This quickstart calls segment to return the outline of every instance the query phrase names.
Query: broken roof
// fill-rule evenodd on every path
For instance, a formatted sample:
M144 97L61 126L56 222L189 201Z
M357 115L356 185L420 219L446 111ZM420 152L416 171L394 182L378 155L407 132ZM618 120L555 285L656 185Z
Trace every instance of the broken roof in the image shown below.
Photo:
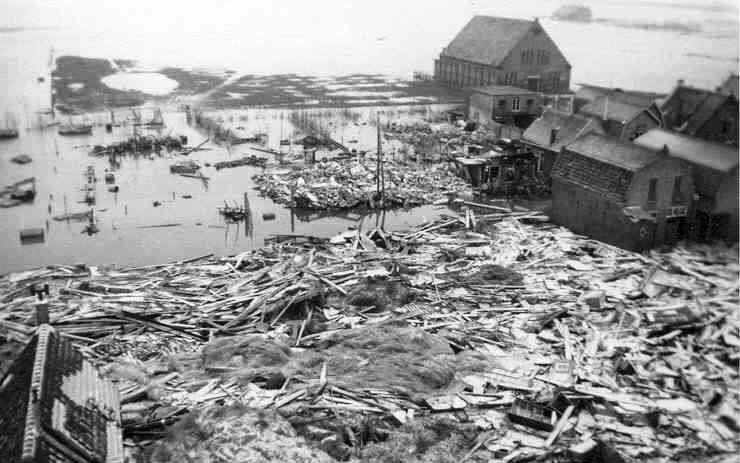
M487 86L479 87L473 89L474 92L476 92L494 96L523 95L539 94L539 92L522 88L510 86L498 85L491 85Z
M738 148L722 144L680 134L663 129L656 128L651 130L634 140L634 143L642 147L657 150L667 147L670 155L683 159L691 163L723 172L728 172L737 167L739 160Z
M621 123L625 123L631 120L647 108L646 107L633 104L615 99L609 96L602 96L582 107L579 112L586 115L601 119L605 119Z
M697 88L680 85L673 91L661 105L661 109L665 114L666 118L678 127L671 127L689 135L695 135L728 100L735 100L734 96Z
M536 23L534 21L486 16L476 15L468 22L443 51L441 55L487 65L498 66L508 56L511 51Z
M572 142L579 136L585 133L592 131L599 133L603 133L603 129L590 118L576 114L569 114L549 108L526 129L522 136L522 140L531 144L553 151L559 151L564 146ZM557 129L557 132L554 143L551 143L551 134L553 129Z
M642 168L657 159L658 155L655 149L651 149L631 143L621 141L616 138L594 133L589 133L579 138L567 146L566 149L584 156L633 172Z

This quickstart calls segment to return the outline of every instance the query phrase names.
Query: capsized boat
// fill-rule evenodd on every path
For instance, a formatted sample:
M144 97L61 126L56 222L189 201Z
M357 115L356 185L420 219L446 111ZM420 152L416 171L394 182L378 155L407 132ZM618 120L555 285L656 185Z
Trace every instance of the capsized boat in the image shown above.
M58 131L59 135L63 135L67 136L72 135L87 135L92 134L92 130L93 126L89 123L69 123L60 125Z

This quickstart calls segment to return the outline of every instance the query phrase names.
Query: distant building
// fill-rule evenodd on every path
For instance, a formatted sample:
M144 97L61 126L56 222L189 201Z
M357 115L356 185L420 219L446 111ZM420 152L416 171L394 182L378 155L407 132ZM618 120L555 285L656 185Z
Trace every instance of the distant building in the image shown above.
M734 144L738 144L738 100L735 96L686 86L679 80L678 84L660 106L665 123L664 127L677 132L711 141Z
M494 122L516 125L520 127L526 127L541 113L543 98L541 93L516 87L491 85L473 89L470 99L468 118L483 124Z
M436 80L452 86L468 88L489 85L509 85L546 93L565 93L569 91L571 66L561 51L536 19L534 21L483 16L474 16L441 53L435 62L434 75Z
M658 151L590 132L566 146L558 156L551 173L553 183L552 190L553 203L551 217L557 223L565 226L576 232L628 249L641 250L665 243L674 243L687 234L687 217L693 194L693 185L690 165L683 160L673 157L662 151Z
M634 143L642 147L655 150L664 149L672 156L687 161L692 167L692 177L696 195L690 219L691 225L690 237L699 240L723 239L730 241L738 241L739 202L738 148L683 135L661 129L654 129L636 139Z
M538 170L548 176L558 154L563 147L573 142L579 137L591 132L604 133L599 123L585 116L565 113L551 109L546 109L541 116L532 123L523 133L520 141L532 152L538 161Z
M718 90L720 94L731 95L737 98L740 94L740 83L738 74L734 73L736 74L731 74L727 77Z

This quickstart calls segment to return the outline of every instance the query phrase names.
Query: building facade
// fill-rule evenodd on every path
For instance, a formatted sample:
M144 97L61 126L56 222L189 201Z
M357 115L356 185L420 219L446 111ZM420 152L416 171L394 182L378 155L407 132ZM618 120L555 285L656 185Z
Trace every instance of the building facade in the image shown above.
M484 16L474 16L442 52L435 62L434 75L436 80L451 86L466 88L489 85L504 85L524 88L534 91L552 94L565 93L569 92L570 82L571 66L557 46L537 20L532 21Z
M491 85L491 86L474 88L470 98L468 118L484 125L493 122L516 125L520 127L526 127L541 113L543 98L541 93L515 87Z
M738 241L740 215L738 203L740 178L738 174L739 157L737 147L730 146L680 134L666 130L655 129L636 139L635 144L650 149L665 149L671 156L682 159L691 165L691 174L695 192L694 203L689 220L689 237L694 240L707 241L719 239L731 242Z
M632 250L643 250L662 244L673 244L687 235L687 219L693 195L693 181L689 164L662 151L657 151L602 135L590 133L563 148L552 169L553 190L553 205L550 215L553 221L574 231L608 243Z

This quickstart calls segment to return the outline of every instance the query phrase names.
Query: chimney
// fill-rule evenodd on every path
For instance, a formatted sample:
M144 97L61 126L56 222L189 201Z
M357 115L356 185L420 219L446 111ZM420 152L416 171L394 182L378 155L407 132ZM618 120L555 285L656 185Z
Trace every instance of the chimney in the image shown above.
M609 94L607 93L605 100L603 115L603 121L607 121L608 120L608 116L609 98Z
M685 82L685 80L683 79L678 79L677 82L677 86L680 87L684 86Z
M659 152L659 154L664 155L662 156L667 156L669 153L669 149L667 145L665 143Z
M556 128L551 129L550 136L550 145L553 145L557 138L558 133L560 129L559 127L554 127Z

